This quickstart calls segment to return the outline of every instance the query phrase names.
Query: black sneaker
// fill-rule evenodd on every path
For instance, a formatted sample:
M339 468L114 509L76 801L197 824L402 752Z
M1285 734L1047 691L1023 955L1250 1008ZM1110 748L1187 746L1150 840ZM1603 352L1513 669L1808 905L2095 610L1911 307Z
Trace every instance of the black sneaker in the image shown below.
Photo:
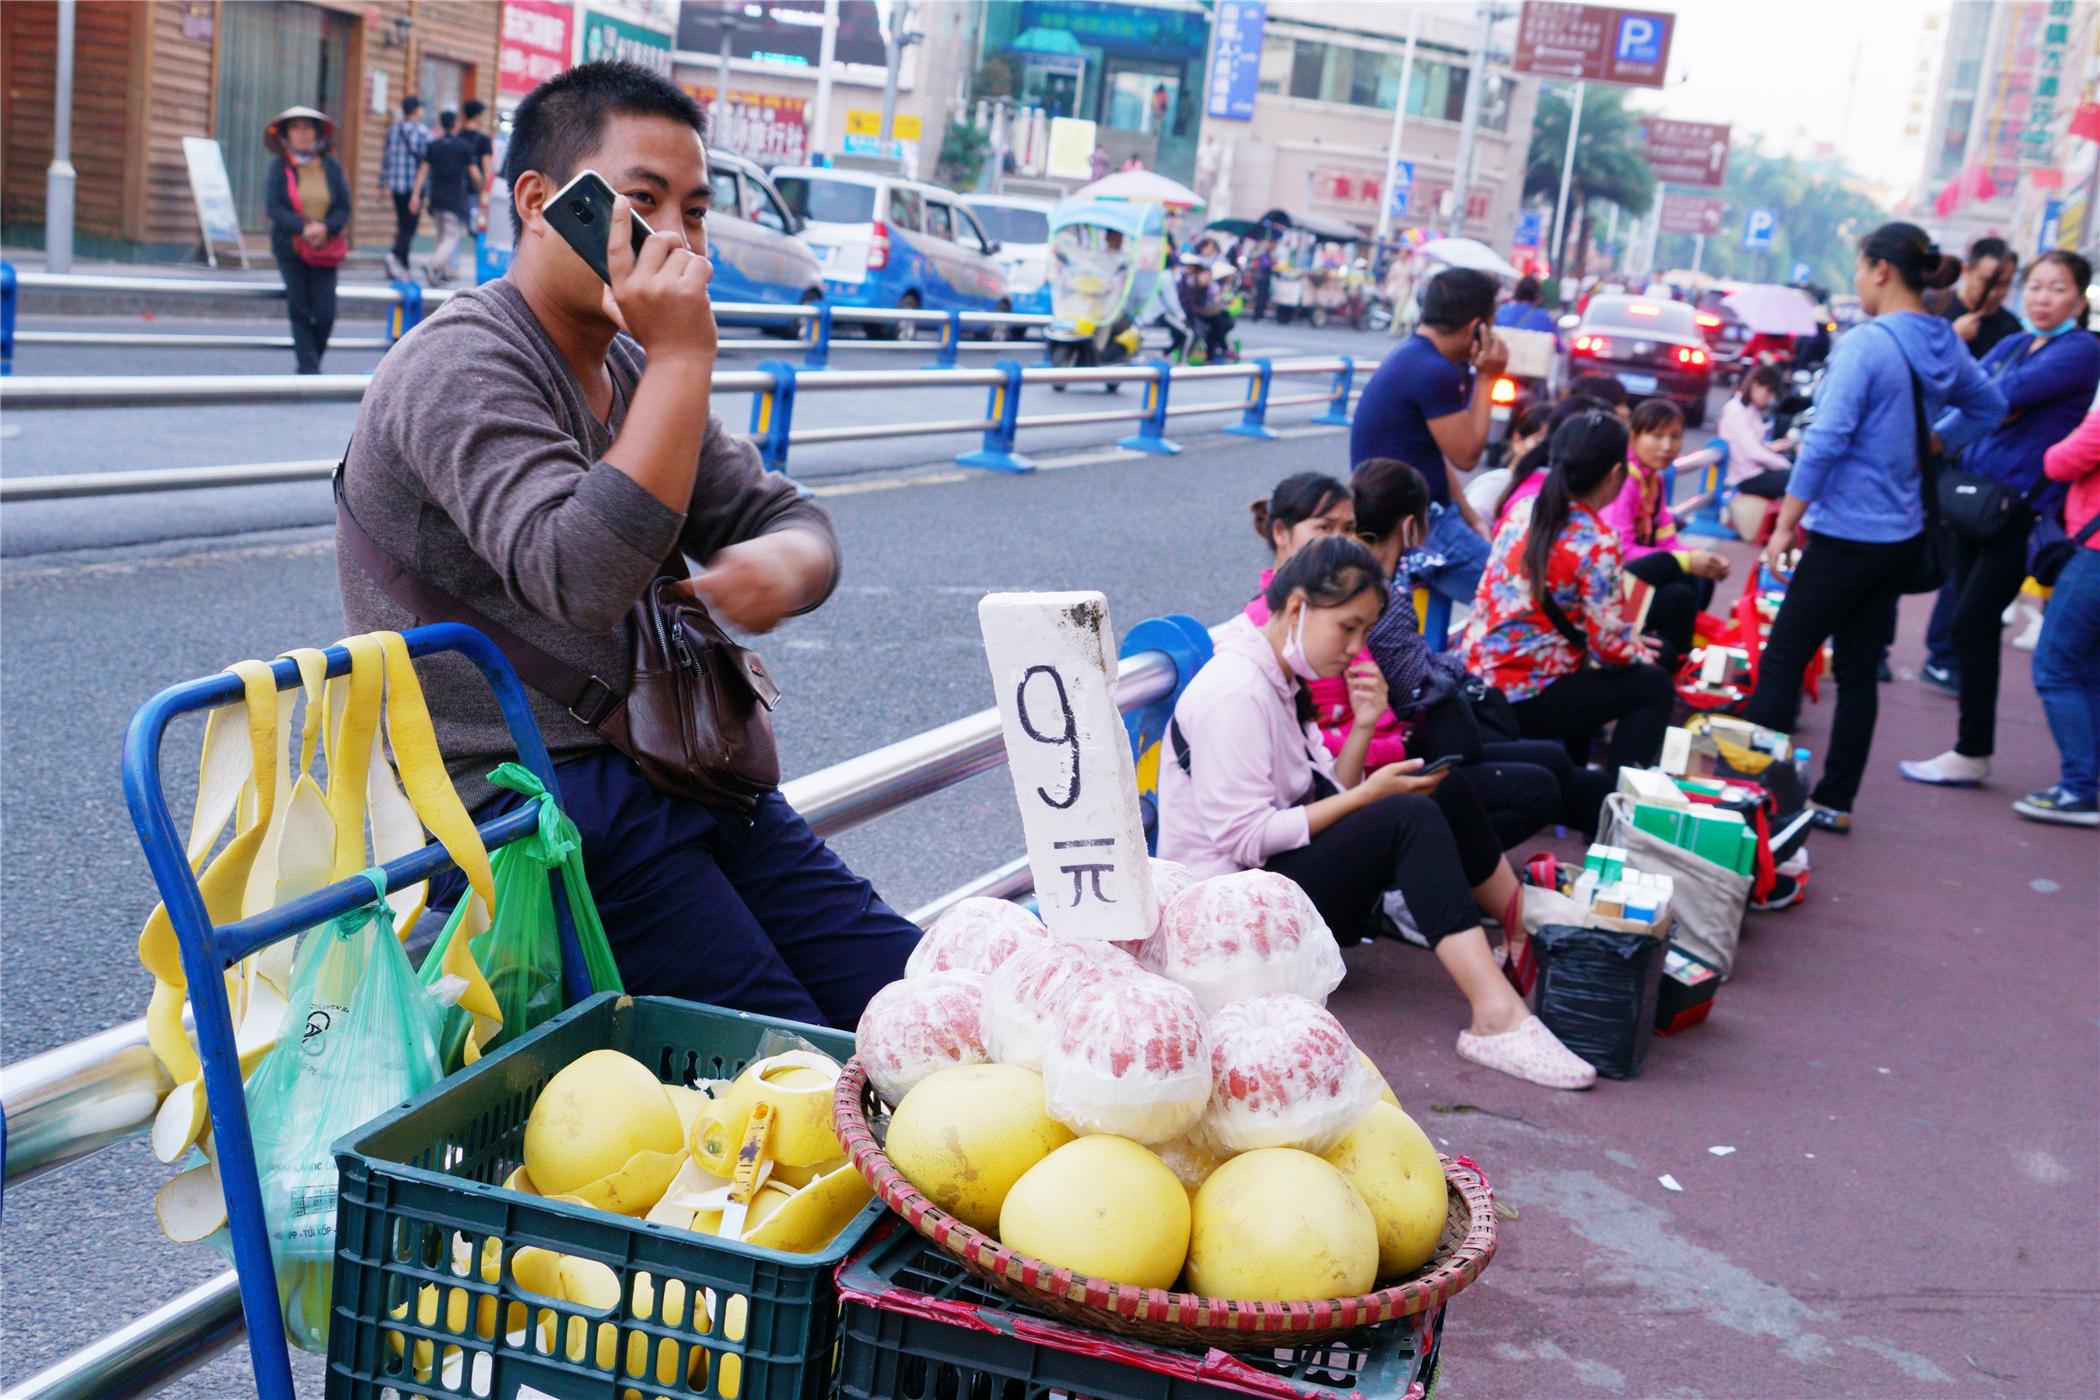
M1761 899L1754 896L1749 903L1749 909L1764 912L1783 910L1803 903L1806 898L1807 874L1793 876L1775 873L1775 882L1771 890Z
M1848 810L1827 807L1812 801L1808 804L1811 822L1817 829L1839 834L1849 833L1852 828L1852 813Z
M1958 678L1950 666L1927 661L1920 669L1919 676L1922 681L1948 695L1959 697Z
M2057 824L2091 827L2100 827L2100 804L2093 799L2076 797L2060 784L2027 795L2011 804L2016 813L2029 819Z

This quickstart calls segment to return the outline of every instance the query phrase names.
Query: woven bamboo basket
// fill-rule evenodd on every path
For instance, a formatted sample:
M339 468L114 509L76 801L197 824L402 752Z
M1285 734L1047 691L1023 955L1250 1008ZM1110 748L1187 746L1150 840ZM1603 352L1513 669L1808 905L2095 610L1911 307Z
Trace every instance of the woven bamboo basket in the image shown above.
M1212 1347L1227 1351L1312 1343L1439 1307L1477 1278L1495 1253L1496 1229L1491 1189L1477 1167L1464 1158L1443 1158L1449 1191L1446 1223L1435 1255L1417 1274L1366 1294L1329 1300L1294 1302L1232 1300L1111 1282L1057 1267L1012 1250L941 1209L910 1183L888 1158L873 1129L883 1110L857 1057L848 1062L838 1082L834 1102L834 1128L848 1155L885 1204L973 1273L1044 1312L1096 1329L1176 1347Z

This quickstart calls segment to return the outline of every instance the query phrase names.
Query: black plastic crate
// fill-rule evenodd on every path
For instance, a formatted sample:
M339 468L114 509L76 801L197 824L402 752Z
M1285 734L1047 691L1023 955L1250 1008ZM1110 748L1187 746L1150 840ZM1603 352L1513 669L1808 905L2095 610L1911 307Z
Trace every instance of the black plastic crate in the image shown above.
M802 1037L843 1062L853 1051L845 1033L666 998L627 998L608 992L583 1003L334 1144L341 1181L328 1370L329 1395L653 1400L657 1397L721 1397L725 1400L821 1400L829 1395L837 1320L834 1268L884 1213L874 1201L824 1250L809 1255L771 1251L499 1188L521 1161L524 1128L533 1103L555 1073L591 1049L614 1048L650 1066L666 1084L731 1077L757 1056L768 1031ZM602 1264L618 1279L618 1302L599 1310L526 1289L517 1280L512 1262L528 1246ZM501 1261L493 1282L483 1277L483 1253Z
M1332 1400L1424 1400L1434 1390L1443 1323L1443 1308L1307 1346L1232 1353L1168 1347L1087 1329L1051 1318L967 1272L960 1263L895 1217L888 1217L838 1270L842 1309L837 1393L841 1400L1237 1400L1248 1395Z

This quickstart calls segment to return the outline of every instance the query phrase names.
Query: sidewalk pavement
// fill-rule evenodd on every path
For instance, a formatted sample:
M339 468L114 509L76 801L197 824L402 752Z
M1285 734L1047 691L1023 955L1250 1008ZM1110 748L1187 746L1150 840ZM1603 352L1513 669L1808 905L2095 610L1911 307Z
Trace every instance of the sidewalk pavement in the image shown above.
M1655 1044L1643 1077L1572 1095L1537 1089L1456 1059L1451 1045L1464 1013L1447 980L1420 951L1390 942L1351 952L1352 973L1332 1002L1441 1150L1477 1160L1506 1208L1496 1260L1448 1309L1440 1395L1452 1400L1542 1396L2089 1396L2100 1361L2100 1119L2096 941L2100 941L2100 841L2092 831L2027 823L2008 809L2013 797L2056 780L2056 758L2030 680L2029 653L2007 649L1993 779L1979 790L1934 789L1902 781L1896 762L1944 750L1955 725L1952 700L1908 677L1881 687L1879 726L1853 834L1813 836L1807 904L1749 917L1738 964L1706 1023ZM1930 598L1907 599L1893 658L1899 676L1914 676ZM1833 704L1829 691L1802 718L1800 742L1820 753ZM1731 601L1753 552L1731 543L1736 572L1719 596Z

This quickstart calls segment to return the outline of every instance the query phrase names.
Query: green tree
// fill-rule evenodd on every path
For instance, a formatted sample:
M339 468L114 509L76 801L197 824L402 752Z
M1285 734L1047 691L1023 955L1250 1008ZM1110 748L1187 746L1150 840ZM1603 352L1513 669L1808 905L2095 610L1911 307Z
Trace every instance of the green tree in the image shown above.
M989 137L982 129L951 119L946 126L936 165L936 179L951 189L965 191L975 189L984 163L989 153Z
M1796 263L1808 265L1810 281L1833 293L1849 289L1858 239L1887 217L1886 212L1852 185L1850 176L1839 168L1809 166L1790 156L1767 155L1756 143L1732 152L1722 196L1727 206L1722 233L1706 242L1701 270L1720 277L1757 282L1790 282ZM1747 211L1760 208L1774 211L1778 217L1771 250L1749 250L1741 245ZM1690 235L1662 234L1657 245L1657 267L1665 269L1691 266L1695 243Z
M1585 92L1568 205L1574 234L1561 258L1554 259L1555 269L1583 267L1591 238L1591 206L1594 202L1614 204L1634 215L1646 214L1656 195L1656 179L1641 150L1639 127L1641 114L1626 107L1626 89L1592 83ZM1567 151L1572 102L1569 95L1548 89L1540 93L1525 167L1524 196L1556 199Z

